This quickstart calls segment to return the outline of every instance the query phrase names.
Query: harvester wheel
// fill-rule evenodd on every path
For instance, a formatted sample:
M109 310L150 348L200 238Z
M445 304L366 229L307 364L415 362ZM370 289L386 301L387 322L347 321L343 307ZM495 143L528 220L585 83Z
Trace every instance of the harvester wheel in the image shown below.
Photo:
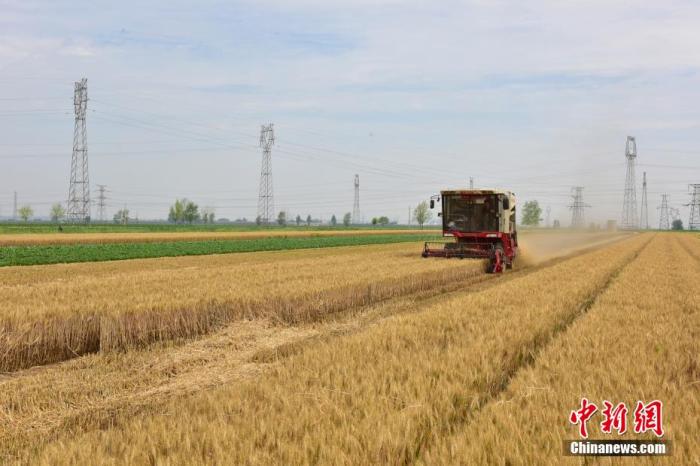
M490 273L501 273L505 271L506 265L506 259L504 251L502 245L496 245L493 249L490 257L487 272Z

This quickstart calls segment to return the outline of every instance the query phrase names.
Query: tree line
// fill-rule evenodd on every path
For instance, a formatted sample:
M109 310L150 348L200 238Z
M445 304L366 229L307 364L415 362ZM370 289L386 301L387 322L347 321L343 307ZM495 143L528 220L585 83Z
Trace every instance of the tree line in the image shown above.
M170 206L167 219L169 223L184 224L203 223L212 225L215 221L215 211L211 208L201 208L194 202L185 198L178 199ZM432 218L427 202L423 201L413 210L413 218L421 227ZM61 203L54 203L50 210L50 220L57 223L62 221L66 215L65 209ZM128 224L131 219L129 210L125 207L114 214L113 219L114 224ZM18 215L25 223L34 215L34 211L28 204L18 209ZM298 214L293 222L298 226L305 224L309 227L314 221L310 214L304 219ZM391 222L387 216L380 216L371 218L371 224L383 226L387 225ZM284 226L288 225L287 213L281 210L277 217L277 225ZM343 226L348 227L352 224L352 213L346 212L341 219ZM338 223L338 219L334 213L330 220L330 225L335 227ZM263 220L258 216L255 223L261 225Z

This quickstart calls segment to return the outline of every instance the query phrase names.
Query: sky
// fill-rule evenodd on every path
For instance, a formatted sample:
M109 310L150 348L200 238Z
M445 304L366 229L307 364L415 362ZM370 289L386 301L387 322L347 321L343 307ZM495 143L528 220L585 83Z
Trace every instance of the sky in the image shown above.
M657 225L661 194L665 192L687 225L690 183L700 183L700 3L695 1L488 1L366 0L122 1L0 0L0 217L11 215L14 190L20 206L30 204L37 216L47 216L51 205L67 199L73 138L73 82L87 77L89 172L93 201L99 184L107 186L107 217L125 206L140 219L165 218L174 199L185 197L214 210L218 218L256 218L261 162L260 125L274 122L275 144L272 149L275 210L325 219L352 211L354 174L360 175L360 209L366 221L381 214L405 224L409 209L444 188L467 187L472 176L476 187L510 189L521 203L534 199L564 226L571 222L571 187L583 185L587 222L621 218L626 168L625 143L628 134L637 138L637 203L640 208L642 172L647 171L650 224Z

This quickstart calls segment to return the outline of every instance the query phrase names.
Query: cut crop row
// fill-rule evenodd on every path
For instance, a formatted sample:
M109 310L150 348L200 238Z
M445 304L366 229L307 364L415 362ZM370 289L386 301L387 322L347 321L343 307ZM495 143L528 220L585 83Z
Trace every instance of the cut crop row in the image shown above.
M89 277L83 275L58 277L45 281L37 280L0 287L0 296L5 306L0 314L0 371L9 371L68 359L91 352L121 350L147 345L154 342L203 335L233 320L264 318L287 324L312 321L332 313L411 293L427 290L481 275L483 266L480 261L423 261L415 248L390 246L383 248L358 249L354 254L335 255L328 253L311 258L284 259L284 252L277 259L256 263L236 262L230 265L223 261L209 267L200 262L201 267L142 271L137 268Z

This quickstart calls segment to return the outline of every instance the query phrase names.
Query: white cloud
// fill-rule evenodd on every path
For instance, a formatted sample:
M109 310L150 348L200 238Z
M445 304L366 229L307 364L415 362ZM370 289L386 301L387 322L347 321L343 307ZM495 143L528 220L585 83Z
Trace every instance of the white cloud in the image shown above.
M681 0L656 4L640 1L437 2L385 0L297 1L268 0L239 3L202 2L193 7L189 2L139 4L139 15L134 15L135 3L73 3L38 2L27 8L9 4L0 45L3 95L28 96L39 94L69 100L72 80L88 75L91 99L90 141L149 141L166 138L174 148L181 143L204 147L202 139L237 140L220 127L223 120L249 130L253 139L261 121L278 122L281 148L288 140L366 155L387 171L399 160L419 167L445 164L440 154L453 153L446 180L466 179L467 173L498 180L499 163L532 174L531 163L587 167L592 153L615 161L627 132L638 132L641 153L650 139L659 147L671 145L681 135L686 146L700 143L696 129L700 121L699 75L700 65L700 4ZM170 175L151 180L161 160L138 159L144 183L160 193L180 195L175 179L187 179L193 194L235 186L255 192L255 172L245 173L234 162L256 155L252 153L233 152L225 170L216 170L214 161L193 150L192 159L167 167ZM296 184L314 184L318 173L341 186L349 169L335 162L332 155L318 156L311 168L281 155L279 184L289 191ZM4 129L6 140L25 133L70 144L70 115L64 117L55 133L39 119L10 120ZM125 180L115 174L127 171L118 158L100 159L90 166L111 185L137 183L138 177ZM362 186L382 185L401 194L407 180L377 177ZM212 163L212 179L190 177L194 160ZM0 184L33 182L31 176L6 178L11 171L0 169ZM415 169L414 190L435 188ZM609 195L608 213L598 204L602 216L618 210L614 195ZM205 134L200 141L178 137L177 133ZM56 177L54 190L62 190L66 177ZM153 114L175 117L180 120L156 119ZM573 183L576 177L566 177L557 184ZM148 204L142 205L141 213L148 216ZM518 191L529 196L527 184ZM28 82L23 76L45 79ZM557 196L541 200L555 203ZM11 149L0 148L0 157ZM293 196L285 204L294 207Z

